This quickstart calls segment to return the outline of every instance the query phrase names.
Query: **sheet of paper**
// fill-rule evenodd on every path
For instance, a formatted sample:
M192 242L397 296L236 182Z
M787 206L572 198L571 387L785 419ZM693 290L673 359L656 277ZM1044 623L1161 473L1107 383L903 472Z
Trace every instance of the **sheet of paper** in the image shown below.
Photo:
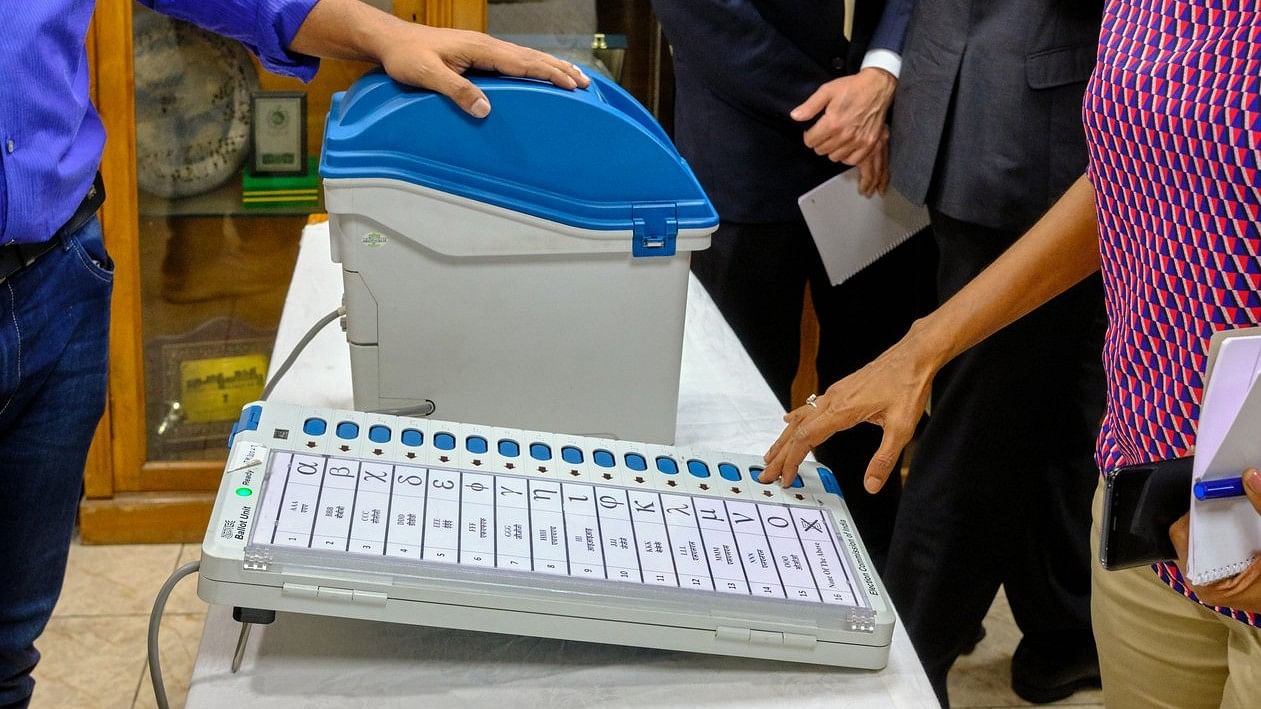
M839 285L929 224L928 210L914 205L891 188L884 196L863 197L858 190L858 170L851 169L825 182L798 198L799 207L810 230L830 281L834 285Z
M1239 476L1248 467L1261 465L1261 436L1257 435L1261 424L1261 386L1255 385L1261 370L1261 334L1226 338L1217 348L1200 413L1193 477L1197 481ZM1235 574L1245 568L1256 551L1261 548L1261 518L1245 498L1198 501L1191 497L1191 536L1185 573L1195 583L1206 583Z

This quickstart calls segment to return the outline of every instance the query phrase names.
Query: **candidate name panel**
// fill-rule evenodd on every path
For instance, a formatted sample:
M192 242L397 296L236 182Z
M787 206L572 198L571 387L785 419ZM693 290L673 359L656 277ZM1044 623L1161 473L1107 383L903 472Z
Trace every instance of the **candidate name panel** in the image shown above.
M822 509L635 488L564 482L531 477L387 463L275 450L252 539L254 543L422 562L446 563L805 602L865 607L866 599L857 591L852 568L839 543L829 515Z

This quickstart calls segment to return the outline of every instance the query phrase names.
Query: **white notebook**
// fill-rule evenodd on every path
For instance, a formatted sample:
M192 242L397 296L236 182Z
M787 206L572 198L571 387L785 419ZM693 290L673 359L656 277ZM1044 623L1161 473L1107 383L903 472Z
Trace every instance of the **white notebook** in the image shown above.
M1249 467L1261 467L1261 387L1257 384L1261 369L1261 328L1220 332L1211 341L1206 387L1200 413L1193 469L1193 481L1238 477ZM1240 573L1261 553L1261 518L1245 497L1199 501L1191 494L1191 533L1185 574L1195 584L1206 584Z
M883 196L863 197L858 190L858 169L851 169L832 178L799 197L798 204L811 233L831 284L839 285L928 225L929 217L926 209L914 205L891 188Z

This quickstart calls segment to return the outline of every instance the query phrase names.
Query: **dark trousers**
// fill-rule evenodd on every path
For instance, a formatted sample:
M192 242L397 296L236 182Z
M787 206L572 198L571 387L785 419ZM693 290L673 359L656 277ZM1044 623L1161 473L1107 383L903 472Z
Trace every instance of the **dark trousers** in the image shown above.
M789 408L791 384L799 364L801 317L805 284L809 282L820 329L817 371L821 390L869 362L903 335L914 318L923 315L933 303L932 277L935 267L935 248L927 234L920 234L842 284L831 287L806 224L801 221L753 225L723 221L709 249L692 255L692 268L783 405ZM882 566L892 532L901 484L895 475L881 493L872 497L861 488L863 473L880 440L880 429L869 424L837 434L815 451L816 459L836 472L849 508L878 569Z
M83 480L84 464L91 439L105 406L109 309L113 270L103 248L100 224L95 218L31 265L0 284L0 492L0 645L0 707L26 707L34 686L30 673L40 656L33 645L49 620L60 591Z
M1028 639L1068 643L1091 643L1089 612L1091 499L1099 477L1092 455L1105 395L1101 355L1105 321L1101 282L1094 276L960 356L941 371L934 382L930 416L913 457L884 575L885 583L940 700L947 707L946 678L951 665L974 637L1000 586L1004 584L1016 623ZM939 294L943 301L959 290L1017 239L1020 234L981 227L934 213L932 228L939 247Z

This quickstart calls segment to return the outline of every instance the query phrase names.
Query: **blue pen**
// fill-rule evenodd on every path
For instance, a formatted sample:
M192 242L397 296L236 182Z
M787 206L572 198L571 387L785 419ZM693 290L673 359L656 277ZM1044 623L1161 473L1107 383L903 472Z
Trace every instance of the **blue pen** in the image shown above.
M1245 495L1242 477L1227 478L1196 482L1193 487L1193 491L1197 500L1206 500L1237 497Z

